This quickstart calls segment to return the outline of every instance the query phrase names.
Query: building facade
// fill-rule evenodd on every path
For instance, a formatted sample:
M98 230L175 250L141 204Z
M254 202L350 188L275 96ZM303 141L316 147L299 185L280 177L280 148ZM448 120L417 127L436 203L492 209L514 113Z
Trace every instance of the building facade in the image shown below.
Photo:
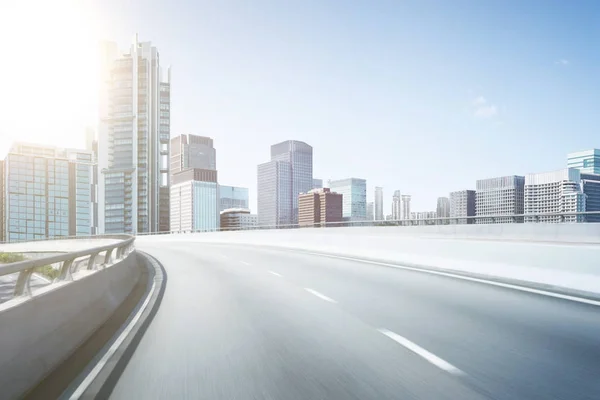
M401 218L401 194L400 190L395 190L392 199L392 208L391 219L394 220L400 220Z
M450 201L448 197L439 197L437 200L436 212L436 216L439 218L449 218L450 216ZM439 224L449 224L449 220L444 220L439 222Z
M189 168L193 168L211 170L216 170L216 151L212 138L208 137L190 134L183 134L172 138L170 142L171 144L170 167L171 175Z
M459 217L470 217L475 216L476 198L476 194L475 190L463 190L459 191L451 192L449 197L450 203L450 217L455 219L450 220L452 224L474 224L474 218L456 218Z
M95 200L92 193L94 164L92 153L86 150L64 149L55 147L18 143L13 145L3 163L1 185L1 199L3 222L3 239L8 242L70 236L90 236L93 232L93 213Z
M343 219L346 221L363 221L367 219L367 207L366 180L357 178L348 178L346 179L329 181L329 187L333 192L341 194L343 197Z
M318 189L323 188L323 181L324 180L320 179L313 178L313 189Z
M375 220L379 221L384 220L383 203L383 188L381 187L375 187L374 200L374 212Z
M586 210L586 196L582 189L581 175L579 170L574 168L568 168L560 170L542 173L527 174L525 177L525 222L546 222L550 223L565 222L583 222L586 218L583 216L571 215L567 216L555 215L534 215L528 216L528 214L553 214L582 212Z
M434 211L426 211L424 212L411 212L411 216L410 219L415 222L413 222L413 224L420 225L433 225L437 224L436 218L438 214Z
M592 174L600 174L600 149L592 149L584 151L569 153L567 157L567 168L573 168L578 169L581 173Z
M170 191L171 203L170 201L171 230L176 232L183 231L212 231L219 230L220 222L219 195L219 188L217 182L217 171L192 168L184 170L173 175Z
M586 222L591 222L596 223L600 222L600 178L600 174L593 174L581 173L580 175L582 186L582 190L586 197L585 212L598 212L599 214L595 214L585 215L584 220Z
M277 161L289 163L291 171L291 217L288 223L295 224L298 222L298 197L300 193L305 193L313 188L313 148L309 145L303 142L295 140L288 140L271 146L271 161Z
M374 202L368 202L367 205L367 213L366 220L371 221L375 220L374 219Z
M115 43L104 43L102 47L98 137L99 145L99 169L102 175L99 181L99 195L104 202L100 215L102 225L100 230L106 233L134 233L155 232L169 229L169 199L170 93L170 71L163 80L161 73L159 51L148 42L139 42L136 35L128 53L120 55Z
M476 211L475 215L479 217L488 215L495 216L502 215L506 216L511 215L522 215L524 212L524 193L525 177L513 175L501 177L485 179L476 181ZM477 218L476 223L481 224L523 222L523 217L502 217L498 218Z
M249 209L239 208L233 208L229 209L223 210L220 213L220 230L224 231L237 230L243 230L252 229L256 227L258 222L256 214L251 214Z
M220 185L219 191L220 201L220 212L228 209L248 209L249 205L249 199L248 188L229 186Z
M403 220L407 220L411 218L411 208L410 204L411 200L411 196L409 195L401 195L401 219Z
M259 226L279 226L291 224L293 203L291 198L292 194L292 172L291 163L284 161L270 161L257 166L257 204L258 222Z
M329 223L342 221L343 201L343 195L333 192L328 188L322 188L320 189L314 189L308 192L299 195L299 218L298 222L300 226L316 226L320 225L324 226Z

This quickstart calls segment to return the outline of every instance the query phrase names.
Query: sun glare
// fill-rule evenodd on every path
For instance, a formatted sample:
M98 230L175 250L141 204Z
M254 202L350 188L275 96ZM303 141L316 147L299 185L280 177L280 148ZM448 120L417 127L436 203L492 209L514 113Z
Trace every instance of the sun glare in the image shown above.
M3 55L0 65L0 75L3 79L0 94L0 157L3 157L13 141L27 141L68 147L82 147L84 143L84 130L86 125L94 125L96 112L97 64L96 60L98 36L89 11L84 8L81 1L71 0L19 0L7 5L0 5L0 50Z

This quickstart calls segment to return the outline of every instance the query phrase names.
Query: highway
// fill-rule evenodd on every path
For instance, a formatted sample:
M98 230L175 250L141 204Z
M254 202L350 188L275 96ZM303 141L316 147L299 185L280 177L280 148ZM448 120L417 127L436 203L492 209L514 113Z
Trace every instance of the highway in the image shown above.
M157 245L138 240L137 247L157 258L165 267L169 279L161 306L112 392L111 399L516 399L600 399L600 307L446 277L297 252L230 245L214 245L191 242L171 242Z

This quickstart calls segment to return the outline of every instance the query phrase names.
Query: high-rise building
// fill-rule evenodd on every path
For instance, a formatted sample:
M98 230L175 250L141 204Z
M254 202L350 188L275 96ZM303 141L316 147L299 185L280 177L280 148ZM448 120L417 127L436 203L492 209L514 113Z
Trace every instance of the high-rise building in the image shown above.
M176 232L181 231L214 231L219 229L220 221L219 196L219 188L217 182L217 170L211 170L192 168L188 168L173 175L170 191L171 203L170 201L171 230Z
M313 148L309 145L303 142L294 140L288 140L271 146L271 161L282 161L289 162L291 167L292 210L291 223L296 224L298 220L298 194L305 193L312 189L313 185Z
M581 173L592 174L600 174L600 149L592 149L584 151L569 153L567 157L567 168L574 168L578 169Z
M92 195L93 171L94 163L92 153L85 150L68 149L23 143L16 143L11 148L3 164L1 201L4 226L3 238L7 241L17 241L69 236L88 236L92 234L94 199Z
M258 166L257 205L260 225L281 225L296 224L298 220L298 195L310 191L313 186L313 151L311 146L303 142L294 140L289 140L271 146L271 161Z
M105 202L100 211L101 231L108 233L137 233L169 230L169 186L170 104L170 71L162 78L158 50L148 42L138 42L137 34L127 54L119 54L115 43L103 43L101 56L98 141L99 145L99 168L103 176L99 180L99 195Z
M220 207L220 212L228 209L248 209L249 199L248 188L229 186L219 185Z
M476 200L475 215L479 217L488 215L492 216L505 215L522 215L524 212L524 193L525 177L513 175L501 177L478 180L476 182ZM477 218L476 223L480 224L499 223L523 222L523 217L501 217L499 218Z
M212 170L216 170L216 150L214 146L212 138L190 134L182 134L171 139L171 145L170 168L171 175L188 168L192 168Z
M392 210L391 219L394 220L400 220L401 218L401 194L400 190L396 190L393 195L392 202Z
M448 197L440 197L437 199L436 216L439 218L446 218L450 217L450 201ZM449 224L449 220L443 220L438 223L444 225Z
M257 204L258 222L259 226L278 226L291 224L292 218L292 180L291 163L284 161L270 161L257 166Z
M93 128L88 127L86 130L86 150L92 154L92 164L91 187L91 210L90 214L91 222L91 235L96 235L100 233L99 228L100 223L99 218L99 204L100 200L98 197L98 181L100 177L98 166L98 143ZM103 200L101 205L103 206Z
M220 213L220 230L224 231L237 230L244 230L251 229L257 226L258 221L256 214L251 214L249 209L239 208L233 208L229 209L223 210Z
M299 195L299 218L298 222L300 226L309 226L324 225L333 222L342 222L342 212L343 206L342 195L331 191L329 188L312 189L307 193L303 193Z
M579 170L574 168L569 168L560 170L542 173L527 174L525 177L525 201L524 206L525 222L583 222L585 218L582 216L572 215L568 216L554 215L536 215L528 216L528 214L536 214L555 213L553 214L582 212L586 210L586 196L582 190L581 175Z
M371 221L375 220L374 219L374 202L368 202L367 205L367 213L366 220Z
M346 221L363 221L367 219L366 184L366 180L357 178L348 178L346 179L329 181L329 188L336 193L342 194L343 198L343 219Z
M409 220L411 217L411 209L410 205L411 199L411 195L401 195L401 219L404 220Z
M313 178L313 189L316 189L323 188L323 181L324 180L320 179Z
M450 218L465 217L470 217L475 216L475 212L476 194L475 190L463 190L459 191L451 192L449 197L450 201ZM451 220L451 224L474 224L474 218L463 218L461 219L455 219Z
M374 212L375 220L379 221L384 220L383 205L383 188L381 187L375 187L374 200Z
M6 199L5 184L5 170L4 166L5 162L4 160L0 160L0 243L5 242L6 225L5 208Z

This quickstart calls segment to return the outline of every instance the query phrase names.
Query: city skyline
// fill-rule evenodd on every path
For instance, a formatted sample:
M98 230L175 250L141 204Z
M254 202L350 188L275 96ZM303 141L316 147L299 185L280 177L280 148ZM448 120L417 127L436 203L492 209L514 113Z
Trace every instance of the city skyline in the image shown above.
M271 5L261 16L251 9L242 19L235 5L209 6L176 0L165 23L164 9L156 2L144 3L145 14L138 13L142 2L95 1L66 10L64 0L52 6L41 4L40 12L62 29L52 30L44 18L25 18L20 26L0 23L0 42L26 63L47 56L61 61L43 76L13 65L0 66L3 75L26 78L7 81L3 88L7 102L0 120L0 156L4 156L14 140L84 149L82 133L87 125L96 126L96 93L93 88L95 43L106 38L128 45L135 31L161 49L161 63L175 66L172 135L191 132L213 137L220 152L221 177L225 183L250 189L250 207L256 210L256 188L252 167L262 161L262 149L273 143L292 138L313 144L315 151L315 175L324 179L356 175L366 178L368 198L371 202L375 185L411 193L414 210L434 209L437 197L489 177L526 174L563 168L565 154L600 146L593 138L599 124L596 112L600 92L588 89L600 62L600 53L588 51L582 38L598 36L600 28L592 20L598 6L592 2L581 2L576 10L567 3L545 4L546 14L536 13L537 3L510 1L485 6L473 3L465 14L455 4L377 4L367 9L353 3L342 17L328 5L309 1L300 5ZM30 33L41 26L49 30L47 39L56 45L51 50L29 54L23 51L39 39ZM428 142L434 163L422 165L419 175L397 176L418 164L422 145ZM443 164L444 178L436 188L423 184L440 176L437 164ZM186 38L205 32L210 39L187 44ZM362 154L371 162L353 163L355 154ZM374 26L370 17L382 15L389 15ZM316 21L312 31L306 31L305 19ZM368 63L355 62L355 54L363 54ZM16 13L27 14L26 6L15 6ZM419 37L414 43L397 40L404 37ZM26 118L31 109L37 109L38 118ZM391 203L384 201L384 215L389 214ZM12 39L23 36L22 49ZM367 131L370 141L359 140ZM63 93L58 100L50 95L58 92ZM118 11L119 20L108 19ZM413 21L418 14L421 24Z

